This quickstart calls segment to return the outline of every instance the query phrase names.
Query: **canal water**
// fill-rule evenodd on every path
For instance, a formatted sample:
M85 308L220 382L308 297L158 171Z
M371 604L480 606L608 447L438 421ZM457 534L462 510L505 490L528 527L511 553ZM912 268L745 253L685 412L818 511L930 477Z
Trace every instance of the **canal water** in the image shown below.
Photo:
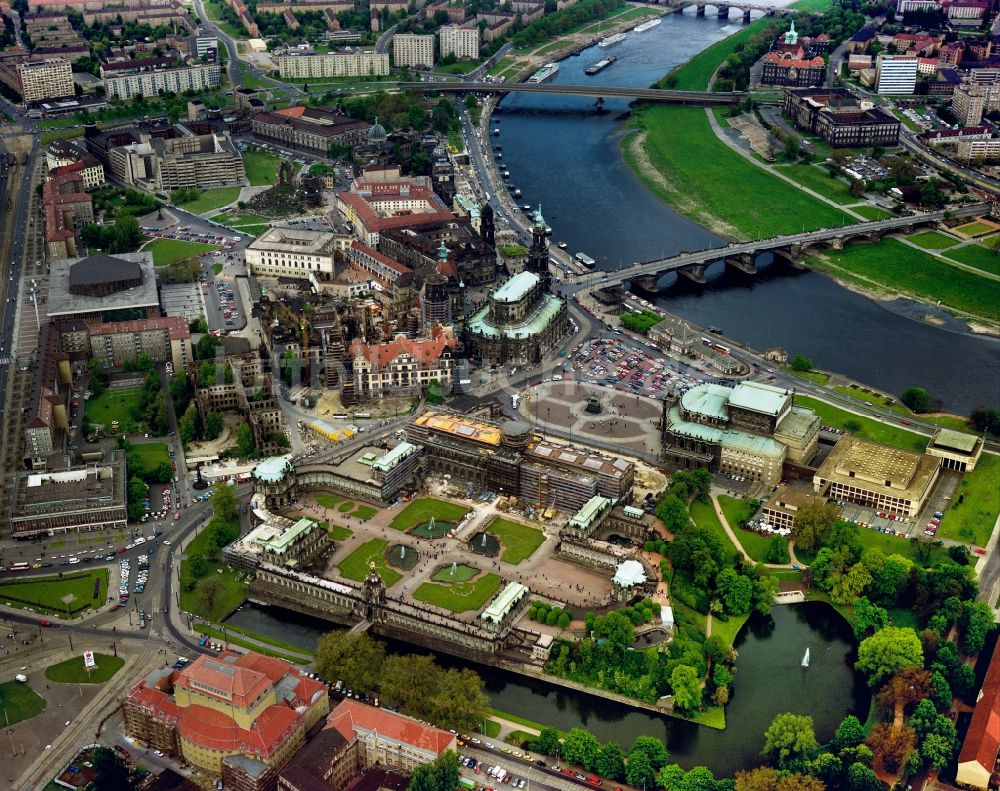
M584 726L601 741L616 742L627 749L637 735L651 735L666 742L673 761L686 767L708 765L717 776L730 776L737 770L754 764L762 747L764 731L777 713L790 712L812 715L818 741L829 740L843 716L853 713L864 719L870 702L863 678L852 669L855 656L853 634L844 620L827 603L774 606L771 617L752 616L736 640L737 671L727 712L728 728L719 731L628 707L606 699L556 687L503 670L462 661L445 654L436 654L437 662L447 667L470 667L483 676L493 707L564 730ZM320 635L332 627L327 623L283 610L246 604L228 622L312 651ZM390 651L402 653L428 653L423 649L397 641L388 641ZM810 649L809 669L800 666L806 648Z
M761 349L776 345L811 358L816 366L842 373L887 392L898 393L912 385L923 386L948 409L965 414L979 404L1000 404L1000 340L964 333L964 326L944 315L945 327L923 322L923 315L934 311L908 301L876 302L842 287L823 275L771 264L769 253L758 262L762 272L755 277L733 274L719 262L707 270L708 285L699 287L671 274L662 280L657 304L702 326L718 326L731 338ZM512 183L524 192L519 204L541 205L546 222L554 229L553 242L567 242L570 251L588 253L604 269L719 244L718 236L672 211L648 191L622 160L618 145L627 128L628 101L607 99L604 113L597 113L592 98L513 94L504 99L497 114L501 135L490 139L501 144L503 166L510 170ZM552 84L593 84L646 87L713 43L741 29L740 22L696 17L692 8L687 14L666 16L661 25L640 34L630 32L626 41L605 49L594 46L562 61ZM594 77L583 74L586 67L611 54L619 60ZM733 183L733 201L739 201L739 183Z

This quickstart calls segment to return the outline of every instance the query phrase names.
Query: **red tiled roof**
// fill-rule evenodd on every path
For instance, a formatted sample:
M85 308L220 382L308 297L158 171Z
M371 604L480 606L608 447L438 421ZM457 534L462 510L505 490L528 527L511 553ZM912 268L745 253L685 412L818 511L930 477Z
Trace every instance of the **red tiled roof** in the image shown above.
M262 673L224 661L224 656L212 657L202 655L181 671L174 685L188 688L201 695L207 695L221 701L225 701L240 708L247 708L272 682Z
M355 736L355 727L365 732L377 731L379 735L440 755L454 743L455 737L447 732L430 726L426 726L411 718L345 699L327 717L327 728L336 728L347 740Z
M289 707L282 705L272 705L265 709L248 729L241 728L226 714L199 704L182 709L177 725L178 731L183 738L204 747L216 750L239 751L266 758L281 748L296 729L302 726L302 716Z
M100 324L94 323L87 325L89 335L110 335L122 333L135 333L159 329L168 329L171 340L190 339L190 330L188 322L182 317L160 317Z
M963 746L958 758L959 765L970 762L979 763L988 773L992 773L1000 750L1000 642L994 650L983 684L981 695L976 705Z
M351 247L365 255L369 256L395 271L401 274L406 274L411 272L412 270L404 265L368 246L358 241L353 241Z
M394 228L413 227L426 224L434 224L454 219L454 215L446 209L439 206L428 196L428 205L434 209L428 212L399 214L386 217L379 215L363 196L350 192L343 192L338 195L338 199L355 210L367 230L373 232ZM392 197L392 193L375 196L381 200ZM421 193L411 192L409 199L421 197ZM429 192L426 188L414 188L423 190Z
M376 366L382 367L390 363L404 353L408 353L419 362L432 362L438 360L447 348L452 348L458 344L455 339L440 335L436 338L411 340L403 336L398 336L391 342L380 344L365 344L360 338L356 338L351 346L352 357L363 357Z
M825 64L824 59L819 56L809 59L804 59L804 54L801 49L796 54L800 57L793 57L788 53L780 53L772 52L765 56L765 60L770 63L775 64L782 68L791 68L793 67L801 69L823 68Z

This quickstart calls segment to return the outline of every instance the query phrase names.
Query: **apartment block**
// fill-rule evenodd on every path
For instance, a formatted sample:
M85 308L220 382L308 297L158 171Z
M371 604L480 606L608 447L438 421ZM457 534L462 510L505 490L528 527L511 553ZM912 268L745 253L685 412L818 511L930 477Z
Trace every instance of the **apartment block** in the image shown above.
M102 65L101 72L106 94L110 98L130 99L139 96L155 96L162 92L179 94L189 90L197 92L219 87L221 78L221 67L217 64L197 64L189 66L170 67L170 60L159 58Z
M915 89L918 64L918 57L909 55L895 56L880 54L877 59L876 72L876 89L879 94L888 95L902 95L913 94Z
M392 42L393 52L393 66L398 67L425 68L429 69L434 67L434 35L406 34L399 34L394 37Z
M21 95L25 103L39 102L47 99L74 96L74 87L71 66L66 59L57 57L36 61L30 61L18 64L16 68L20 87L18 91Z
M440 28L439 33L440 54L442 58L453 55L460 60L465 59L477 60L479 56L479 31L478 26L470 27L460 27L452 25Z
M312 78L371 76L384 76L389 74L389 57L387 53L349 49L326 53L316 53L310 49L304 50L292 50L277 56L279 71L282 78Z

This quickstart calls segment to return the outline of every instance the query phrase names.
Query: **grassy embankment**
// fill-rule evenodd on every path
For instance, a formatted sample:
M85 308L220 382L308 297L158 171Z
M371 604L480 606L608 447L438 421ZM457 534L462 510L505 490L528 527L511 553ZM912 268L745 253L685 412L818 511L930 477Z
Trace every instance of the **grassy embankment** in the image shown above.
M203 255L219 249L217 245L175 239L157 238L146 244L144 250L152 253L154 265L158 267L165 266L197 256Z

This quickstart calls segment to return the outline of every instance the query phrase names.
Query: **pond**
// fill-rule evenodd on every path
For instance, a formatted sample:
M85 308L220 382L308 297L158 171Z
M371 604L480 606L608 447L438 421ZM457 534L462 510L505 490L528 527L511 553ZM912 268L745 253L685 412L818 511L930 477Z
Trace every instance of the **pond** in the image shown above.
M681 720L631 708L598 696L560 688L510 672L437 653L437 659L444 667L470 667L482 675L492 707L562 729L584 727L602 741L615 741L627 749L637 735L649 735L666 741L672 760L686 767L705 764L718 776L727 776L755 762L763 745L763 734L776 714L789 711L813 717L816 736L821 743L831 737L843 716L853 713L865 720L871 698L861 675L853 670L856 644L849 626L832 607L819 601L804 604L775 606L770 617L752 616L736 639L738 657L732 698L726 710L728 727L722 732ZM263 608L247 603L228 622L312 650L319 636L331 625L277 608ZM389 639L389 651L407 653L429 653L423 649ZM801 658L808 646L811 656L809 669L800 668Z

